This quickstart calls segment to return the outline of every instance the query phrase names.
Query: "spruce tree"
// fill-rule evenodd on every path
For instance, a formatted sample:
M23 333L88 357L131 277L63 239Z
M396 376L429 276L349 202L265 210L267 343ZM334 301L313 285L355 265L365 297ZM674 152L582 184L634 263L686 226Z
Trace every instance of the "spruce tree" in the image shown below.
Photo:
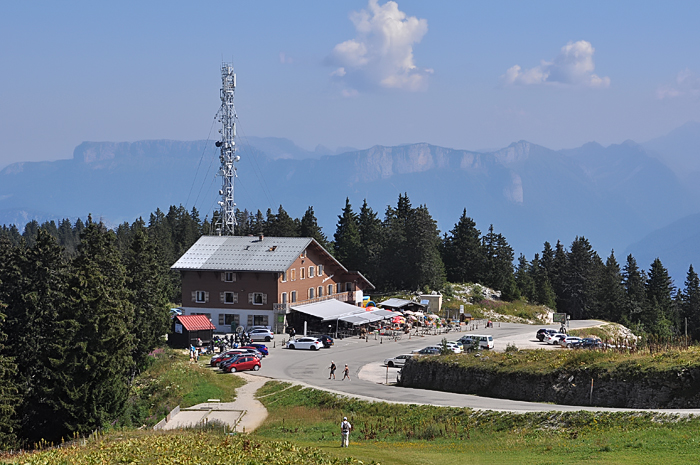
M530 263L523 254L520 254L515 274L515 280L520 296L531 302L535 303L535 283L533 275L534 275L533 270Z
M644 271L639 269L635 258L630 253L627 257L625 266L623 268L623 280L625 291L625 312L627 320L632 324L636 325L636 330L644 330L642 318L647 312L646 308L648 305L645 286L646 279L646 275Z
M360 253L358 259L359 266L358 268L370 281L375 282L380 276L382 245L382 223L375 212L369 207L365 198L361 208L358 221L358 231L360 238Z
M483 272L482 280L484 284L494 289L501 291L501 297L505 300L512 300L519 297L513 271L514 252L502 234L494 232L493 225L490 225L488 233L482 237L482 245L485 255L485 264Z
M556 297L551 284L547 270L539 257L539 254L535 254L530 266L535 288L535 295L534 299L535 303L546 306L551 309L554 309L556 305Z
M470 282L475 283L480 281L485 260L485 256L481 241L481 232L476 228L476 224L473 219L468 216L465 208L460 218L444 240L442 250L448 281L464 283Z
M16 354L9 355L13 349L5 344L6 336L5 313L7 306L2 300L5 289L6 268L10 263L10 259L12 252L12 247L9 236L0 235L0 447L4 450L15 448L20 440L17 433L18 427L17 406L22 400L18 393L17 384L17 375Z
M426 206L422 205L412 210L409 221L406 226L406 247L404 254L408 262L408 266L404 271L406 279L406 285L408 289L438 290L443 288L445 283L445 274L444 265L439 251L440 239L436 221L432 218Z
M56 417L61 420L60 428L56 428L48 439L55 440L70 436L74 433L86 433L116 420L122 412L129 390L129 377L133 364L132 356L134 345L132 332L134 313L131 295L126 286L126 271L120 261L114 242L113 235L108 234L103 225L94 223L89 217L76 257L73 261L67 303L56 324L62 348L55 353L52 369L56 376L51 401Z
M358 270L360 266L360 248L359 221L357 215L353 210L348 198L346 198L346 203L341 215L338 216L338 221L334 238L334 257L349 270Z
M626 321L624 307L625 309L625 292L622 273L613 251L607 259L603 270L601 276L597 299L600 304L599 313L591 316L597 318L601 318L612 322L625 323Z
M694 340L700 340L700 279L694 270L692 265L690 265L685 282L685 285L681 295L681 307L682 315L687 321L688 335Z
M646 308L646 312L642 313L641 320L647 330L652 333L661 336L670 336L674 328L677 329L677 317L674 310L673 296L675 292L675 288L673 282L666 269L662 264L659 258L656 258L651 265L646 285L646 290L647 300L649 304Z
M147 354L163 343L163 336L167 333L169 325L168 290L166 276L157 259L157 252L155 246L148 238L144 231L137 231L132 241L126 261L126 270L128 277L127 286L131 292L134 309L134 319L131 327L134 337L132 356L136 371L146 368Z
M598 283L600 259L591 246L588 240L584 237L576 237L567 256L567 265L564 270L563 281L563 291L564 311L574 319L585 319L590 317L595 311L594 307L597 305Z
M278 211L278 213L273 215L269 209L268 212L268 216L266 234L272 237L299 237L299 225L288 214L280 204Z
M321 246L327 250L329 250L329 244L326 237L323 233L321 227L319 226L312 206L310 206L305 213L300 222L300 227L299 231L300 237L310 237L315 239Z

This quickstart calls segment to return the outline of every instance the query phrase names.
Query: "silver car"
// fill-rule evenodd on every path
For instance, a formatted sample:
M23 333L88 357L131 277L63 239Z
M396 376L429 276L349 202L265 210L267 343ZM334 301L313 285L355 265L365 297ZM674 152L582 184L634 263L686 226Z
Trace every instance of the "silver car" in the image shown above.
M249 333L249 337L251 341L258 342L263 341L268 342L274 339L274 333L267 329L263 328L254 328Z
M413 358L414 354L403 354L397 356L393 358L389 358L384 360L384 365L390 367L400 367L404 366L407 360Z

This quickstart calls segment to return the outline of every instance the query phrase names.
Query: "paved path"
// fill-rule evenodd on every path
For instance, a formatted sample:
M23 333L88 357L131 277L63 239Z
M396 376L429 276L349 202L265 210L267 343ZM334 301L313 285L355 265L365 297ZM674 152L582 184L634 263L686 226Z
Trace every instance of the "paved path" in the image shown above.
M193 427L215 421L226 424L233 430L240 433L246 433L254 431L266 419L268 414L265 408L255 397L255 393L267 380L262 378L243 373L237 373L233 375L244 379L247 383L236 391L236 400L232 402L213 402L201 403L187 409L183 409L162 428L166 430Z

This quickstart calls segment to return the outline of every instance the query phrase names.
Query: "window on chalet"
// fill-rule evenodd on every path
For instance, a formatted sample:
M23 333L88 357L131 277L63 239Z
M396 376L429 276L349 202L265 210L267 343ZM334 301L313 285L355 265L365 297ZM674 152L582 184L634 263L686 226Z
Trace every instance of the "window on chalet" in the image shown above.
M329 284L327 287L328 291L328 295L332 295L333 293L333 288L334 288L333 284Z
M342 283L337 283L336 286L336 293L341 293L343 292Z
M233 292L229 292L228 291L224 292L220 292L220 302L226 304L237 304L238 302L238 294Z
M291 294L291 303L293 303L297 302L297 291L292 291Z
M220 314L219 315L219 325L223 325L230 326L232 325L237 326L239 325L240 317L238 314L226 314L222 313Z
M267 304L267 294L262 293L258 292L253 292L255 293L249 293L248 296L248 303L255 305L262 305Z
M222 272L221 275L221 280L225 282L235 282L236 280L236 273L234 272Z
M305 272L307 270L303 267L301 267L300 270L300 279L305 279Z
M268 325L268 316L266 315L254 315L253 318L253 325L256 326L263 326L267 327Z
M313 278L314 276L315 267L313 266L309 266L309 278Z
M322 297L323 295L323 287L321 286L320 285L317 289L317 293L318 297Z
M296 281L296 269L291 269L290 272L290 280L292 281Z
M281 302L282 304L286 304L287 302L287 298L288 294L285 292L284 291L281 295Z
M317 268L317 275L319 276L323 276L324 268L323 270L323 265L318 265Z
M352 291L353 289L353 284L354 283L349 282L345 283L346 287L346 291Z
M281 282L286 282L287 280L287 273L285 270L283 273L282 271Z
M205 291L193 291L192 294L192 301L198 303L207 303L209 300L209 292Z
M308 297L309 299L313 299L314 297L315 291L313 287L308 289Z

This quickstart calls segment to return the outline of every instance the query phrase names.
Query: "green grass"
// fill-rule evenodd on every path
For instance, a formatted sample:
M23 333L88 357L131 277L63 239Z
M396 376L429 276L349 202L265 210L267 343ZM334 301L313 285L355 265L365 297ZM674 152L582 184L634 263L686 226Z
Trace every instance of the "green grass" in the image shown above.
M217 398L224 402L235 401L235 389L245 384L240 378L223 374L208 367L209 358L200 358L199 363L190 363L188 355L183 350L160 349L154 352L150 367L134 380L132 392L127 405L127 410L120 421L120 426L152 426L165 416L168 412L178 405L184 408L206 401L211 398Z
M352 457L366 462L375 461L384 464L395 464L530 463L578 463L643 464L662 459L666 463L687 463L695 461L700 440L696 438L700 419L645 413L546 412L542 413L514 414L441 407L362 402L328 393L269 381L258 393L271 414L266 422L254 435L264 438L290 437L301 446L313 446L339 457ZM342 416L348 416L355 428L351 435L351 448L340 448L339 424Z

